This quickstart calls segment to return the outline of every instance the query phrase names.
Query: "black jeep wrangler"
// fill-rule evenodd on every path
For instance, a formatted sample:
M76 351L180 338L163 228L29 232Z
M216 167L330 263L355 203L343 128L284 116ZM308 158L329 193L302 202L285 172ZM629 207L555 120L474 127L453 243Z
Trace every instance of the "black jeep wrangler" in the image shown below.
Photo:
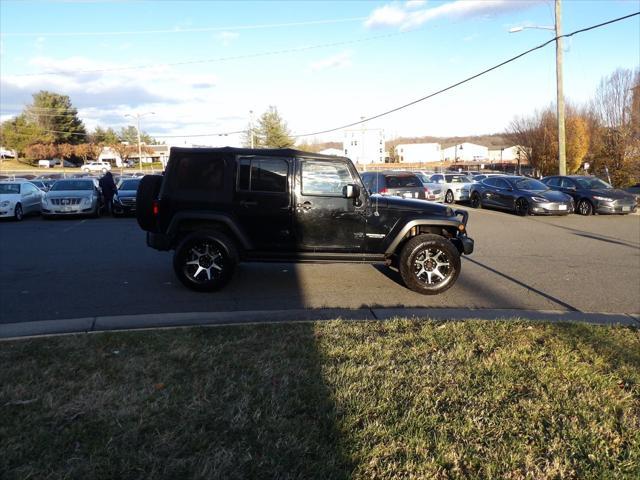
M187 287L201 291L218 290L230 280L239 261L386 263L397 267L407 287L422 294L435 294L445 291L455 283L461 269L460 254L472 254L474 242L466 233L467 212L422 200L372 195L364 188L357 170L348 158L328 156L288 149L182 148L173 147L164 175L144 176L137 190L137 217L140 227L147 232L147 245L158 250L175 250L173 262L175 273Z

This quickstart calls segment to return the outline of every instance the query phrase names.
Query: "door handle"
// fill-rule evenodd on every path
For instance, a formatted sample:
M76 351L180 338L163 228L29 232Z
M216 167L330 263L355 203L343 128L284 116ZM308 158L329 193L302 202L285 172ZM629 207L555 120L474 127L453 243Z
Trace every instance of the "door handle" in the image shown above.
M240 201L239 204L244 207L255 206L257 206L258 202L256 201Z
M308 201L305 201L305 202L301 204L297 204L297 207L306 210L310 210L312 207L312 203Z

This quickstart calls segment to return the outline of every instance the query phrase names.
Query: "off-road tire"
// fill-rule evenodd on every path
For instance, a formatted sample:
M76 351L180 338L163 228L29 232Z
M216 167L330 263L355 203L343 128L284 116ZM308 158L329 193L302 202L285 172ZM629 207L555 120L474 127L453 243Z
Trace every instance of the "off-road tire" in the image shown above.
M423 234L412 238L404 245L400 254L399 265L400 274L406 286L410 289L421 294L434 295L441 293L453 286L459 275L461 267L460 254L454 245L447 239L439 235Z
M187 287L193 290L203 292L215 291L224 287L231 279L238 263L238 252L234 241L221 232L213 231L202 231L190 234L181 241L175 251L173 261L174 272L182 283Z

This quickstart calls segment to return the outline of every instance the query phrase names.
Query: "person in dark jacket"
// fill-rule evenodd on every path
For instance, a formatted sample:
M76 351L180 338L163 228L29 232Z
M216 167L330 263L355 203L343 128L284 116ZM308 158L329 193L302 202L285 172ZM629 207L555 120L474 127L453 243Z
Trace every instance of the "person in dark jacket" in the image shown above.
M102 191L104 202L105 213L112 214L113 206L113 200L114 196L117 192L116 185L111 172L106 172L106 174L99 180L99 184Z

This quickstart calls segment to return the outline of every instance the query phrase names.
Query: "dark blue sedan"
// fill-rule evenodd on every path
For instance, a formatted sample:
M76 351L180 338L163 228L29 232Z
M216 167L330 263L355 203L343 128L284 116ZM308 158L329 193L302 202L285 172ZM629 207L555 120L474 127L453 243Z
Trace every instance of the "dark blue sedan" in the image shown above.
M566 215L573 212L574 206L572 198L564 193L551 190L543 183L537 180L521 176L501 176L486 178L480 182L472 185L471 190L470 203L473 208L492 207L512 211L520 215Z
M622 190L616 189L609 184L594 176L586 176L572 175L570 176L552 176L546 177L541 180L551 189L566 193L572 197L576 206L576 212L582 215L589 215L593 213L608 214L628 214L636 211L636 200L633 195Z

